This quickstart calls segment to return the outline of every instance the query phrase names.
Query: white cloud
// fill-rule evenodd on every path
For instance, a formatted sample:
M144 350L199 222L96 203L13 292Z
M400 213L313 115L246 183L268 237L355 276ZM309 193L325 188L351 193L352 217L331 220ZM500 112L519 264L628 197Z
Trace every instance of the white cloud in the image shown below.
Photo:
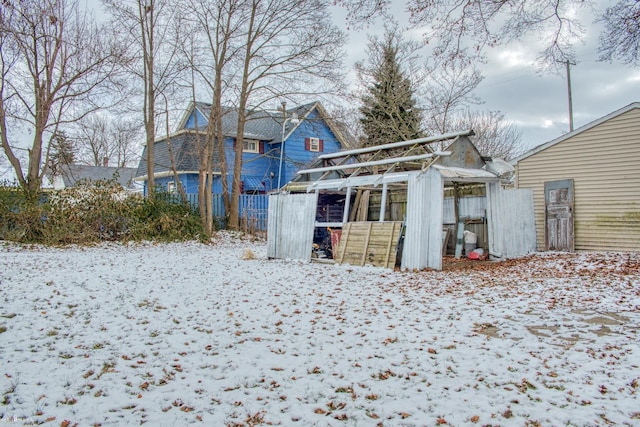
M528 52L520 48L514 49L505 49L500 51L497 55L497 59L499 60L499 64L507 68L527 68L532 66L534 61L530 56Z

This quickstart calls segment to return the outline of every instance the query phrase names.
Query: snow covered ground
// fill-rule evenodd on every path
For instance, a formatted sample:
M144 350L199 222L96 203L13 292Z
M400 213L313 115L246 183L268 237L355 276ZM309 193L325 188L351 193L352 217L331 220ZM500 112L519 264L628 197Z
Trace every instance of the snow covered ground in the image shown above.
M268 425L296 426L571 425L640 425L640 262L636 254L541 254L521 260L457 267L441 272L399 272L367 267L339 266L266 259L266 244L221 235L214 246L191 243L167 244L107 244L94 247L48 248L0 244L0 425L42 424L59 426L124 425L182 426L187 424L245 426Z

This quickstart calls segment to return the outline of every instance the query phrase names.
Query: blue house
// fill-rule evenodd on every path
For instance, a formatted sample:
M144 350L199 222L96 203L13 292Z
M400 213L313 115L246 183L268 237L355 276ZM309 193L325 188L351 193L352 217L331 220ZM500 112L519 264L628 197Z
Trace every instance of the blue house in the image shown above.
M296 176L296 172L311 165L320 155L335 152L348 147L348 142L318 101L286 110L286 120L281 112L249 111L242 139L237 137L237 109L226 108L223 117L223 132L228 173L226 177L221 176L219 149L213 150L213 169L214 175L213 194L222 194L222 179L227 179L231 189L233 165L235 160L234 145L241 139L243 146L243 163L241 175L241 189L243 194L265 194L285 185ZM199 148L203 145L206 132L207 122L211 109L211 104L197 102L190 105L175 132L154 142L154 175L156 185L164 187L169 193L178 190L172 169L172 158L176 168L178 177L187 194L198 194ZM146 146L135 176L138 181L144 181L146 195L147 179Z

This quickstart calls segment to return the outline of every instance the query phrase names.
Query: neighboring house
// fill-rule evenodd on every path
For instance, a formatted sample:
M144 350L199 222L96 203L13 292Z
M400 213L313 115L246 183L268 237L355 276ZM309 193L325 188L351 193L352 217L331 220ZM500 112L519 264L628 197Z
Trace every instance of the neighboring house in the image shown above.
M241 191L246 194L263 194L278 188L278 181L282 187L295 176L297 171L313 163L319 155L336 152L347 146L347 142L319 102L315 102L286 111L283 145L283 112L249 111L242 140L244 149L241 176ZM154 171L155 183L171 192L177 190L171 164L175 167L179 180L187 194L198 194L199 159L198 148L204 141L211 105L204 103L192 103L184 115L176 132L154 142ZM231 189L233 166L235 158L234 145L237 140L237 109L226 108L223 117L223 132L228 173L226 178ZM214 175L213 194L222 193L222 180L220 168L220 155L217 147L213 154L213 169ZM147 179L146 146L136 173L137 180L144 182L146 192ZM280 168L283 172L279 180Z
M570 251L576 250L619 251L640 251L640 103L636 102L581 127L561 137L544 144L513 160L516 167L515 177L517 188L533 188L538 249Z
M141 186L134 181L136 172L136 168L117 167L77 165L68 165L60 166L54 174L50 169L45 175L49 182L47 186L57 190L74 187L80 182L85 182L108 181L114 179L126 190L134 192L142 190Z

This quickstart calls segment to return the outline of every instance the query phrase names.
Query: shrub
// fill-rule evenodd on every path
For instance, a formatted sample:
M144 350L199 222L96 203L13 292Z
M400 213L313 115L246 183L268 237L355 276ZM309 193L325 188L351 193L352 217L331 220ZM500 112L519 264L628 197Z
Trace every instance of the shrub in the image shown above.
M198 215L191 207L172 202L169 198L160 196L156 201L150 201L137 194L128 194L115 180L82 183L71 188L46 194L39 203L31 204L25 202L23 194L19 188L0 186L0 238L13 241L53 244L84 244L106 240L187 240L204 237Z

